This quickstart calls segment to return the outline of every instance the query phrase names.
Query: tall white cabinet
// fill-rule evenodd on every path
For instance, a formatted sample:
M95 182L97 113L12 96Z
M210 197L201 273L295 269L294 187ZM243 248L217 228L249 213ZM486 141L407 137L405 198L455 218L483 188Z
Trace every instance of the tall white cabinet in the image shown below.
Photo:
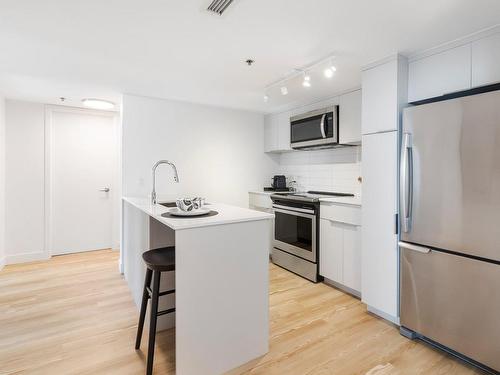
M362 300L368 305L368 310L398 324L398 272L399 266L397 224L398 201L397 186L398 170L399 114L407 99L407 60L400 56L394 58L364 70L362 80L363 107L362 112L363 175L362 214L362 249L361 253L362 263L362 281L361 290Z

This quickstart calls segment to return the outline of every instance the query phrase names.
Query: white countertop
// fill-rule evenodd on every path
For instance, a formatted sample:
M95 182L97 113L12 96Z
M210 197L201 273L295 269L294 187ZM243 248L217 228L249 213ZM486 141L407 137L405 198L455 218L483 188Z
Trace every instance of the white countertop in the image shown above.
M320 203L334 203L345 204L361 206L361 196L356 195L353 197L328 197L320 198ZM250 194L257 194L270 196L270 195L276 193L272 191L259 191L255 190L257 191L249 191Z
M361 197L359 196L355 196L353 197L330 197L320 198L320 203L335 203L353 205L361 206Z
M249 193L254 194L267 195L271 196L269 195L276 193L273 191L249 191Z
M211 203L206 207L218 212L218 215L207 217L180 218L166 217L160 216L171 209L160 205L152 205L149 198L137 197L123 197L122 199L167 226L174 230L178 230L209 226L220 225L240 222L272 219L274 215L263 212L235 206L217 203Z

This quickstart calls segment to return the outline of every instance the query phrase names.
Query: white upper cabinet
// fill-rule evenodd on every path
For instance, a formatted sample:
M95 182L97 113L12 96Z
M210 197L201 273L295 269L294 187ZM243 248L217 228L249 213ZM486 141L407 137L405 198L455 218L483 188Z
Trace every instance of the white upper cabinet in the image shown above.
M266 115L264 122L265 129L264 134L264 152L272 152L278 150L278 133L276 117L275 115Z
M290 112L284 112L282 113L266 115L265 118L265 152L278 152L291 150L290 143Z
M500 82L500 33L472 42L472 86L475 87Z
M290 117L323 108L328 108L334 105L339 105L339 140L341 144L357 145L361 144L361 90L357 90L352 92L308 105L293 109L293 110L265 116L265 152L284 152L292 150L290 143L291 130L290 127Z
M339 143L344 144L361 144L361 106L362 100L361 89L347 94L340 96L339 101Z
M393 130L397 130L398 109L394 103L397 103L397 67L398 61L395 59L381 65L363 71L362 76L362 134L370 134Z
M412 102L439 96L471 88L471 45L467 44L431 56L414 61L409 63L408 92L408 101Z
M291 130L290 125L290 112L284 112L277 115L278 139L278 151L286 151L291 150L290 141L290 134Z

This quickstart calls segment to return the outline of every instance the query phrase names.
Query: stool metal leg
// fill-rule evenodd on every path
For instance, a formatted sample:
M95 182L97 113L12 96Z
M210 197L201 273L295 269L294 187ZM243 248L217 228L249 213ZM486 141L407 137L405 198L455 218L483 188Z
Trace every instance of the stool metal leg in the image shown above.
M147 290L149 286L150 288L153 271L148 268L146 270L144 289L143 292L142 301L138 326L136 341L135 348L136 350L140 348L141 341L146 312L147 308L147 304L149 297L148 290Z
M155 346L155 342L157 319L158 307L161 272L157 271L153 271L153 281L151 301L151 315L150 320L149 343L148 347L147 370L147 375L152 375L153 369L153 362Z

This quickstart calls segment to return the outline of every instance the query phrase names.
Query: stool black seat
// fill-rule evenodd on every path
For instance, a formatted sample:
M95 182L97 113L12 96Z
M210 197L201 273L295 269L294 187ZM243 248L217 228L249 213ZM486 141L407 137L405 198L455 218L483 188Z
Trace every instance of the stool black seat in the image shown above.
M140 314L137 333L135 349L139 349L141 341L148 300L151 299L150 321L147 366L147 375L151 375L153 370L153 365L155 342L157 320L158 316L175 312L175 308L168 309L163 311L158 311L158 307L159 297L165 295L174 293L175 289L160 292L160 288L161 272L175 271L175 247L171 246L150 250L143 253L143 259L147 267ZM151 281L154 284L151 286Z
M171 246L173 247L168 247L155 249L147 251L142 254L143 259L146 264L148 268L154 271L166 272L175 270L175 247Z

